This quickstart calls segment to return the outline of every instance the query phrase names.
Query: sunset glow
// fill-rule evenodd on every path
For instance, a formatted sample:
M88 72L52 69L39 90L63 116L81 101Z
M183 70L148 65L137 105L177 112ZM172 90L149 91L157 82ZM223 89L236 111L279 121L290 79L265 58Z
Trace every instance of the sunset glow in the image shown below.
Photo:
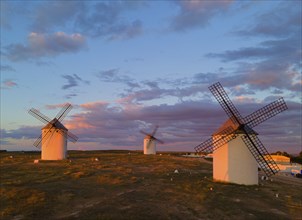
M1 150L38 150L32 144L40 135L43 124L29 115L27 111L33 107L53 119L65 103L71 103L73 108L64 121L63 125L80 138L76 144L68 143L68 149L96 150L113 149L143 149L143 137L138 131L143 130L151 130L158 124L160 128L156 136L166 143L157 145L157 150L170 151L194 151L194 147L204 141L227 120L227 116L210 93L208 87L219 80L243 117L281 97L286 101L289 109L256 128L262 141L269 152L282 151L297 153L301 151L301 126L302 122L301 101L302 92L301 69L301 1L281 1L276 0L260 1L192 1L1 1Z

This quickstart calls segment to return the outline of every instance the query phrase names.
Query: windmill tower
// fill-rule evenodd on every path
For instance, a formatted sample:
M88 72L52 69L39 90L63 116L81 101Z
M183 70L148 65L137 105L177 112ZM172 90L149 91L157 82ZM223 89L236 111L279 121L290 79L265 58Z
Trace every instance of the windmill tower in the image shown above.
M283 97L271 103L249 115L243 118L231 101L219 81L208 88L217 100L229 117L229 119L211 136L213 137L195 147L195 151L207 153L213 152L213 179L217 181L236 183L238 184L253 185L258 184L258 165L267 177L277 173L279 169L277 165L267 151L257 136L258 135L252 128L272 117L287 109L286 103L284 102Z
M157 125L151 134L145 132L141 130L140 132L145 135L146 135L144 139L144 154L156 154L156 142L158 142L162 144L164 143L164 142L154 137L156 132L158 128L158 126Z
M33 116L41 121L46 124L42 129L42 133L38 139L34 142L34 146L39 147L41 143L41 160L61 160L66 158L67 146L67 139L73 142L76 142L78 138L67 129L61 122L72 108L71 104L67 103L61 110L53 120L44 115L37 110L32 107L28 112Z

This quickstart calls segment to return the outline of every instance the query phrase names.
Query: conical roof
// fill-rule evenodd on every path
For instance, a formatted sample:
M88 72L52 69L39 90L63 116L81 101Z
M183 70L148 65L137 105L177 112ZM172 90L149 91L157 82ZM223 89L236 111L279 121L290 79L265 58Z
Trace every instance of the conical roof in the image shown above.
M146 139L154 139L154 137L150 135L147 135L143 138Z
M233 134L245 134L246 131L249 135L250 134L258 135L258 133L256 132L251 128L246 125L241 125L235 124L230 118L224 122L221 127L220 127L214 132L212 136L219 135L221 135L221 132L226 129L230 129L234 130ZM244 127L244 131L243 129Z
M42 128L42 130L45 129L49 129L54 128L67 131L69 130L59 121L57 120L59 119L54 118L54 119L50 121L47 125Z

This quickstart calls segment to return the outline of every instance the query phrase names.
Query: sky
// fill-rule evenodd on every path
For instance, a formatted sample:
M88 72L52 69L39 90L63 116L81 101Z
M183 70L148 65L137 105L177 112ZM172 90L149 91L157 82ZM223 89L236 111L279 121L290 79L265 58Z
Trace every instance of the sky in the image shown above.
M143 150L143 135L139 131L151 132L157 124L159 128L155 136L165 142L157 145L157 149L164 151L194 151L194 147L206 140L228 119L226 114L211 93L208 87L219 81L243 117L248 115L281 97L286 101L288 109L254 128L268 152L283 151L296 154L302 150L301 136L302 130L301 90L302 85L301 72L301 26L302 2L298 0L280 1L276 0L240 1L225 0L205 1L188 0L184 1L135 1L1 1L1 150L39 150L32 145L41 133L41 129L45 124L28 114L29 108L34 108L50 118L54 118L66 103L72 104L73 108L62 123L79 138L77 143L68 142L68 149L79 150L103 150L110 149Z

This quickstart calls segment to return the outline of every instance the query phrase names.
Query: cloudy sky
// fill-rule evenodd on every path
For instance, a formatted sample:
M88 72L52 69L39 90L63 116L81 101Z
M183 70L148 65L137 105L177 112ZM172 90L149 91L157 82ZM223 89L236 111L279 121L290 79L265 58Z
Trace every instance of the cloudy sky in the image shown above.
M1 0L1 149L14 150L36 150L32 143L39 137L43 123L28 114L28 110L34 107L50 118L55 117L65 103L71 103L73 108L63 122L70 131L79 137L78 143L68 143L68 149L143 149L143 136L139 131L151 132L155 126L159 126L156 136L166 143L157 145L160 150L170 150L193 151L195 146L209 138L228 117L209 91L208 87L216 82L220 82L239 111L245 116L283 96L289 109L255 127L260 139L270 153L278 150L296 153L301 150L301 0L280 1L276 0L240 1L225 0L207 1L141 1L9 1Z

